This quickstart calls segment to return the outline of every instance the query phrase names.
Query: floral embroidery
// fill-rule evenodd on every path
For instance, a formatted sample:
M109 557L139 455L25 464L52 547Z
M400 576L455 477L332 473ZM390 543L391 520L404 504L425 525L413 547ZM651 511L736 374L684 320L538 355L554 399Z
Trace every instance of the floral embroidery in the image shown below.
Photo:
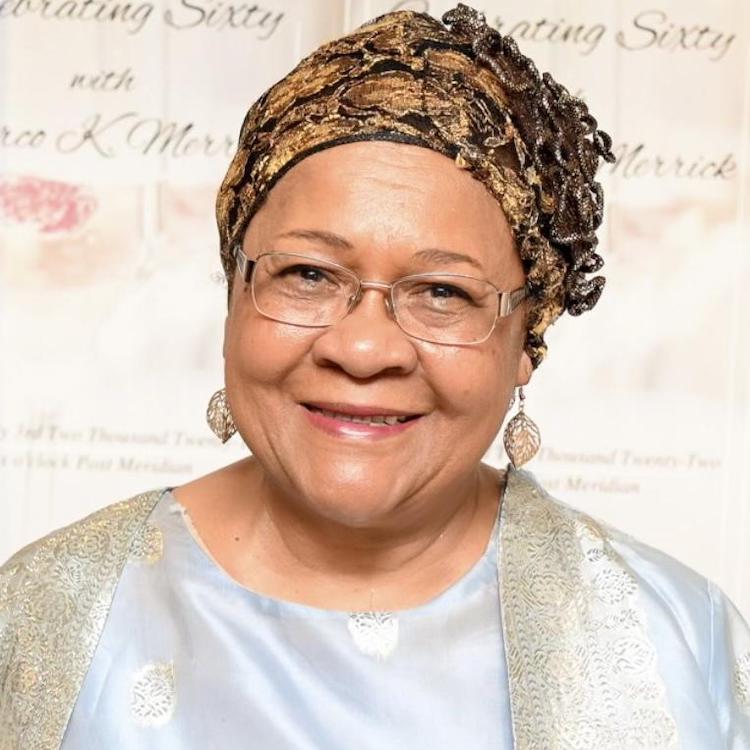
M158 526L152 522L147 522L139 534L134 538L130 548L130 560L137 563L153 564L159 561L163 554L163 536L162 532Z
M369 611L351 613L348 620L348 630L357 648L366 655L383 660L392 654L398 644L398 621L396 616L389 612Z
M741 707L750 713L750 650L738 659L735 665L734 679L737 698Z
M598 597L607 604L614 605L624 601L637 591L637 584L634 578L628 573L620 568L605 565L594 579L594 589ZM602 553L598 560L592 560L592 562L599 562L606 557Z
M135 676L131 694L131 713L136 724L145 727L155 727L164 725L170 720L174 712L176 701L174 665L171 661L166 663L150 663L139 670Z

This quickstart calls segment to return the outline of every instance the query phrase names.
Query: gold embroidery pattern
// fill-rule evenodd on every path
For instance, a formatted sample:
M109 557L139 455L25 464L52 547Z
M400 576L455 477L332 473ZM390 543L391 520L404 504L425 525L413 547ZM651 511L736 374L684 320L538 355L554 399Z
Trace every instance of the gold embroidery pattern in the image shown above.
M398 643L398 619L393 613L382 611L364 611L351 613L347 624L349 632L358 650L368 656L381 660L387 659L394 651Z
M70 526L55 532L20 551L0 569L0 620L3 626L0 636L0 750L58 750L75 701L99 639L121 570L127 559L130 547L163 491L153 491L108 507Z
M142 533L137 535L134 539L130 549L130 561L137 563L143 563L151 565L159 561L163 555L163 548L164 544L162 530L154 523L150 521L144 525Z
M601 527L587 517L553 501L525 473L509 470L507 489L503 505L498 569L513 718L517 750L620 750L677 750L676 726L666 707L665 688L656 669L656 654L646 635L644 618L637 603L637 584L609 544Z
M750 650L738 659L735 665L734 678L735 690L739 704L744 710L750 713Z
M136 724L143 727L157 727L166 724L172 717L176 703L175 678L174 666L172 662L146 664L135 676L131 694L131 714Z

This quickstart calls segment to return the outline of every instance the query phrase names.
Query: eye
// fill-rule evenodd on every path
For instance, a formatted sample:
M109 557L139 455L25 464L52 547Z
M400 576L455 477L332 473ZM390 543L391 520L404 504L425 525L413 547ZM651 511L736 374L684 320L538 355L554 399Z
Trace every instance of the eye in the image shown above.
M468 301L473 301L471 295L463 289L454 285L443 283L427 285L427 290L432 298L439 299L452 299L457 298Z
M468 290L456 284L440 280L438 281L424 281L417 284L412 288L410 296L416 301L434 308L449 309L478 305L474 295Z
M285 276L292 276L309 283L315 283L328 280L331 280L329 276L324 269L312 265L302 264L296 264L281 270L280 275Z

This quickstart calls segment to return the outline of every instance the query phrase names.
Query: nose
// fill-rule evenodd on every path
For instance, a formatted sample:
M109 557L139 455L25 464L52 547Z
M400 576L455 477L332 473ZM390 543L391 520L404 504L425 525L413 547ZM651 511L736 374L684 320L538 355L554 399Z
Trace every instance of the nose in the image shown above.
M360 296L354 303L348 315L334 325L324 330L314 342L312 352L315 363L322 366L335 366L355 378L364 379L383 374L407 374L415 368L417 363L417 352L414 341L401 330L391 315L387 289L372 286L362 289Z

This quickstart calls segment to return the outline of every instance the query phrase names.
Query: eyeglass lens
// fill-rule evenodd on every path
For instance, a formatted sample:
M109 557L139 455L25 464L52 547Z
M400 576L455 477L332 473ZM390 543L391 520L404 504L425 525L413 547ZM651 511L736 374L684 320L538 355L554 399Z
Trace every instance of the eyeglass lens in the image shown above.
M429 274L406 276L392 285L391 303L396 321L407 335L442 343L470 343L484 339L492 329L498 310L498 296L494 287L486 281L454 274ZM320 327L331 325L345 317L356 299L360 283L356 275L342 268L317 259L291 254L260 255L256 263L252 278L252 291L257 310L278 321L301 326Z

